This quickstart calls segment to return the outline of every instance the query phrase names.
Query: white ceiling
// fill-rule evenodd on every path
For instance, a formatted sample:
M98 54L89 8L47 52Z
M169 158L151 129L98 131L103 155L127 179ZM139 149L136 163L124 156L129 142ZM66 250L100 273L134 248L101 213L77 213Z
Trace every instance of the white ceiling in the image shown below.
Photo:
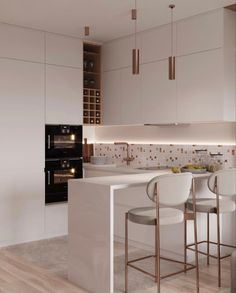
M91 28L91 39L99 41L106 41L127 35L133 32L133 26L130 19L130 10L133 8L135 0L0 0L0 21L57 33L80 37L83 37L83 26L88 24ZM170 16L168 5L172 3L176 4L175 15L175 19L177 20L218 8L236 3L236 0L137 0L138 10L138 30L145 30L169 22Z

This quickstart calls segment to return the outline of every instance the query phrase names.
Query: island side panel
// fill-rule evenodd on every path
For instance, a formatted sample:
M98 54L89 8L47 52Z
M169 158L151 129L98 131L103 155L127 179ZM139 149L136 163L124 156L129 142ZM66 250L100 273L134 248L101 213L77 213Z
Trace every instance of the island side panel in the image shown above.
M83 182L79 180L72 180L69 182L68 217L69 264L68 273L69 280L82 288L94 293L112 293L114 284L113 275L114 270L113 265L113 193L109 186L95 184Z

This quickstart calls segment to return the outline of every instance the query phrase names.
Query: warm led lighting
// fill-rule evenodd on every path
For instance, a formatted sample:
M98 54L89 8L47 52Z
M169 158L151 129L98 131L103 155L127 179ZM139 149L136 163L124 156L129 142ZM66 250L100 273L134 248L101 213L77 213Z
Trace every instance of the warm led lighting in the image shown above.
M186 145L193 146L191 145L212 146L236 146L235 140L234 142L218 142L196 141L190 142L184 141L180 141L176 142L172 141L134 141L125 140L127 143L132 144L139 144L148 145L152 144L159 145ZM92 143L97 144L114 144L115 139L114 141L95 141Z
M71 133L70 140L75 141L75 136L76 135L72 134Z
M73 168L69 171L73 174L75 174L75 169Z

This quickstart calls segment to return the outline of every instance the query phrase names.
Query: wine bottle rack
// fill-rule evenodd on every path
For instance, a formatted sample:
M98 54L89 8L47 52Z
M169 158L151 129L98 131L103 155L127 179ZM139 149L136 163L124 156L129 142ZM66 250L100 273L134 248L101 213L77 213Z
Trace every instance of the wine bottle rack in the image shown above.
M98 125L101 124L101 119L102 115L101 110L101 75L100 56L101 46L87 43L84 43L84 79L83 102L83 124L94 124Z
M98 89L84 88L83 103L83 120L84 124L101 124L101 94L100 89Z

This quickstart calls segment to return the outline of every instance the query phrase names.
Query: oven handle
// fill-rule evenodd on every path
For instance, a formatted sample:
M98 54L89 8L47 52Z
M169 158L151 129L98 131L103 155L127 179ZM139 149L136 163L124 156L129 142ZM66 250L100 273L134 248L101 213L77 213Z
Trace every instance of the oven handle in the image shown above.
M51 137L52 136L48 135L48 149L52 148L51 147Z
M48 181L48 185L50 185L51 184L50 179L50 174L51 176L50 171L47 171Z

